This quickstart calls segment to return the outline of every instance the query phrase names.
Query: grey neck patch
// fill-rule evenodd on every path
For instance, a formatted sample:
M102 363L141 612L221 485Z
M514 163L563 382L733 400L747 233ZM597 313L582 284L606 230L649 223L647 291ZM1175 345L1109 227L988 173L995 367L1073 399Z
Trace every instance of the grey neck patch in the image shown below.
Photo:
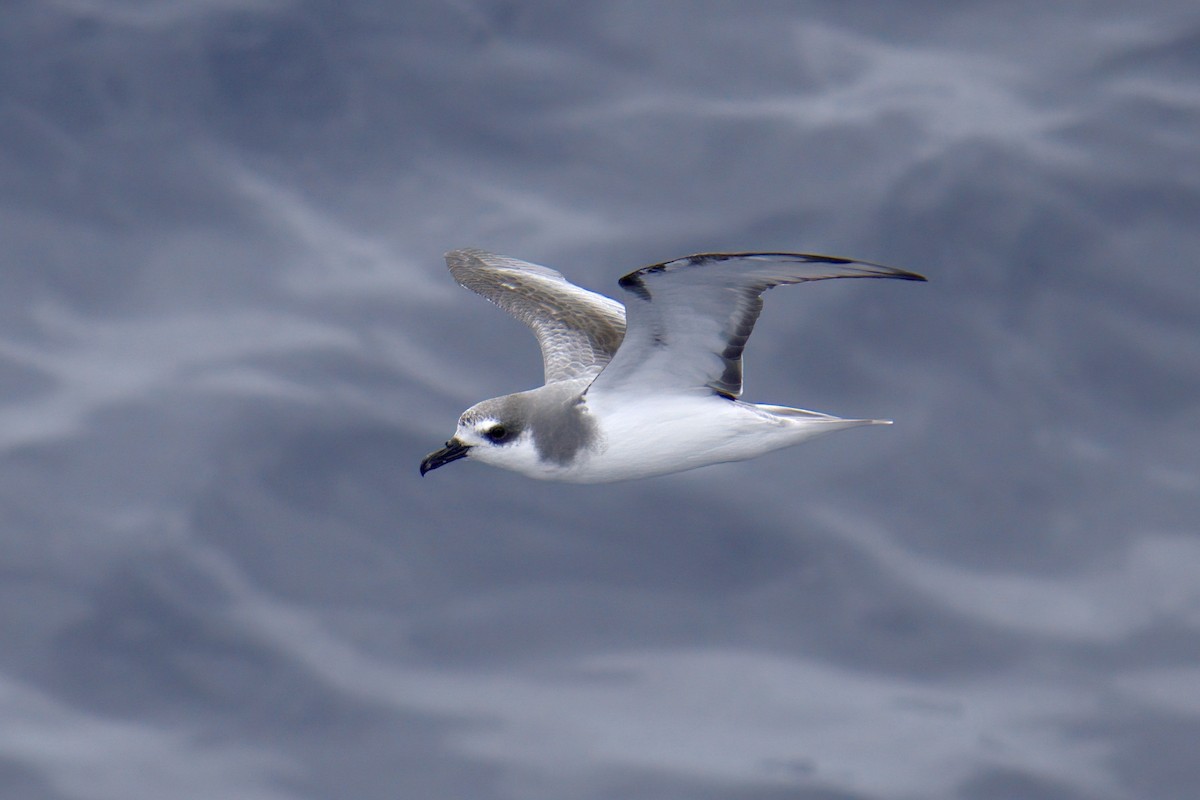
M577 382L564 382L546 386L528 393L527 421L538 456L544 462L565 466L573 462L581 451L592 446L596 442L597 434L595 423L587 412L581 395L587 384L573 385Z

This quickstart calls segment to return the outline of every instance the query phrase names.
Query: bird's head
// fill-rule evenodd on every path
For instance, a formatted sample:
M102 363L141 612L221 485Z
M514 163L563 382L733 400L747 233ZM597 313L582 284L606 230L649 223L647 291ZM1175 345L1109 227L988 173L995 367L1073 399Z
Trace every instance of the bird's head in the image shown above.
M524 406L518 394L483 401L468 409L460 416L454 436L440 449L428 455L420 464L421 475L466 456L499 467L520 471L525 463L537 458L525 419L521 413Z

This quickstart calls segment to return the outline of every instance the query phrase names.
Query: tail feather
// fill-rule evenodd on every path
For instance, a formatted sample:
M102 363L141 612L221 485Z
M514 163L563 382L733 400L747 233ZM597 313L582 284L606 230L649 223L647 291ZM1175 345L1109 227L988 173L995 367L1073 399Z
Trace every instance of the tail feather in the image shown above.
M802 418L814 421L822 421L846 423L853 425L877 424L888 425L892 424L892 420L878 419L850 419L842 418L820 412L796 408L775 405L761 404L755 404L759 409L778 416Z

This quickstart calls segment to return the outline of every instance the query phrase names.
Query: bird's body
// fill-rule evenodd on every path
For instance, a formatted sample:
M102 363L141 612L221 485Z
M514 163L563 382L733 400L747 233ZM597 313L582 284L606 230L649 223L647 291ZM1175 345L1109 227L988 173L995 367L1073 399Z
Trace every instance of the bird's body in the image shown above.
M834 430L886 421L841 418L782 406L750 404L741 400L741 354L761 308L761 292L776 285L839 277L878 277L924 280L921 276L888 267L833 257L785 253L703 254L647 267L623 277L620 284L630 293L627 307L571 284L553 270L476 250L457 250L445 256L456 280L501 306L533 329L542 348L547 382L542 387L481 402L462 414L454 437L421 463L422 474L464 456L540 479L595 483L650 477L724 462L745 460Z
M502 451L488 447L471 453L485 463L493 461L489 456L500 453L494 464L537 478L583 483L597 483L642 478L682 471L715 463L744 460L841 428L880 422L876 420L849 420L775 406L761 406L718 395L681 394L674 397L627 398L591 398L576 381L572 384L555 384L525 393L531 410L550 419L556 416L551 409L571 408L559 424L530 431L533 447Z

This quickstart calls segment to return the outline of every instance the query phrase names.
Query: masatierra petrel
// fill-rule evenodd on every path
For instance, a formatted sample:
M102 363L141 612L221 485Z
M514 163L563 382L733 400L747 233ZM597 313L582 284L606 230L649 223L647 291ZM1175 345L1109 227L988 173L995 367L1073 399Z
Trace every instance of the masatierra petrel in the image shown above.
M462 413L453 437L421 462L421 475L464 457L538 478L583 483L611 482L684 471L716 463L744 460L836 430L867 424L888 424L887 420L845 419L807 410L742 402L742 353L762 308L762 293L773 286L836 278L891 278L924 282L918 274L877 264L836 257L797 253L704 253L644 267L619 279L627 305L571 284L556 270L475 249L458 249L444 256L455 280L501 307L532 329L542 350L545 386L483 401Z

